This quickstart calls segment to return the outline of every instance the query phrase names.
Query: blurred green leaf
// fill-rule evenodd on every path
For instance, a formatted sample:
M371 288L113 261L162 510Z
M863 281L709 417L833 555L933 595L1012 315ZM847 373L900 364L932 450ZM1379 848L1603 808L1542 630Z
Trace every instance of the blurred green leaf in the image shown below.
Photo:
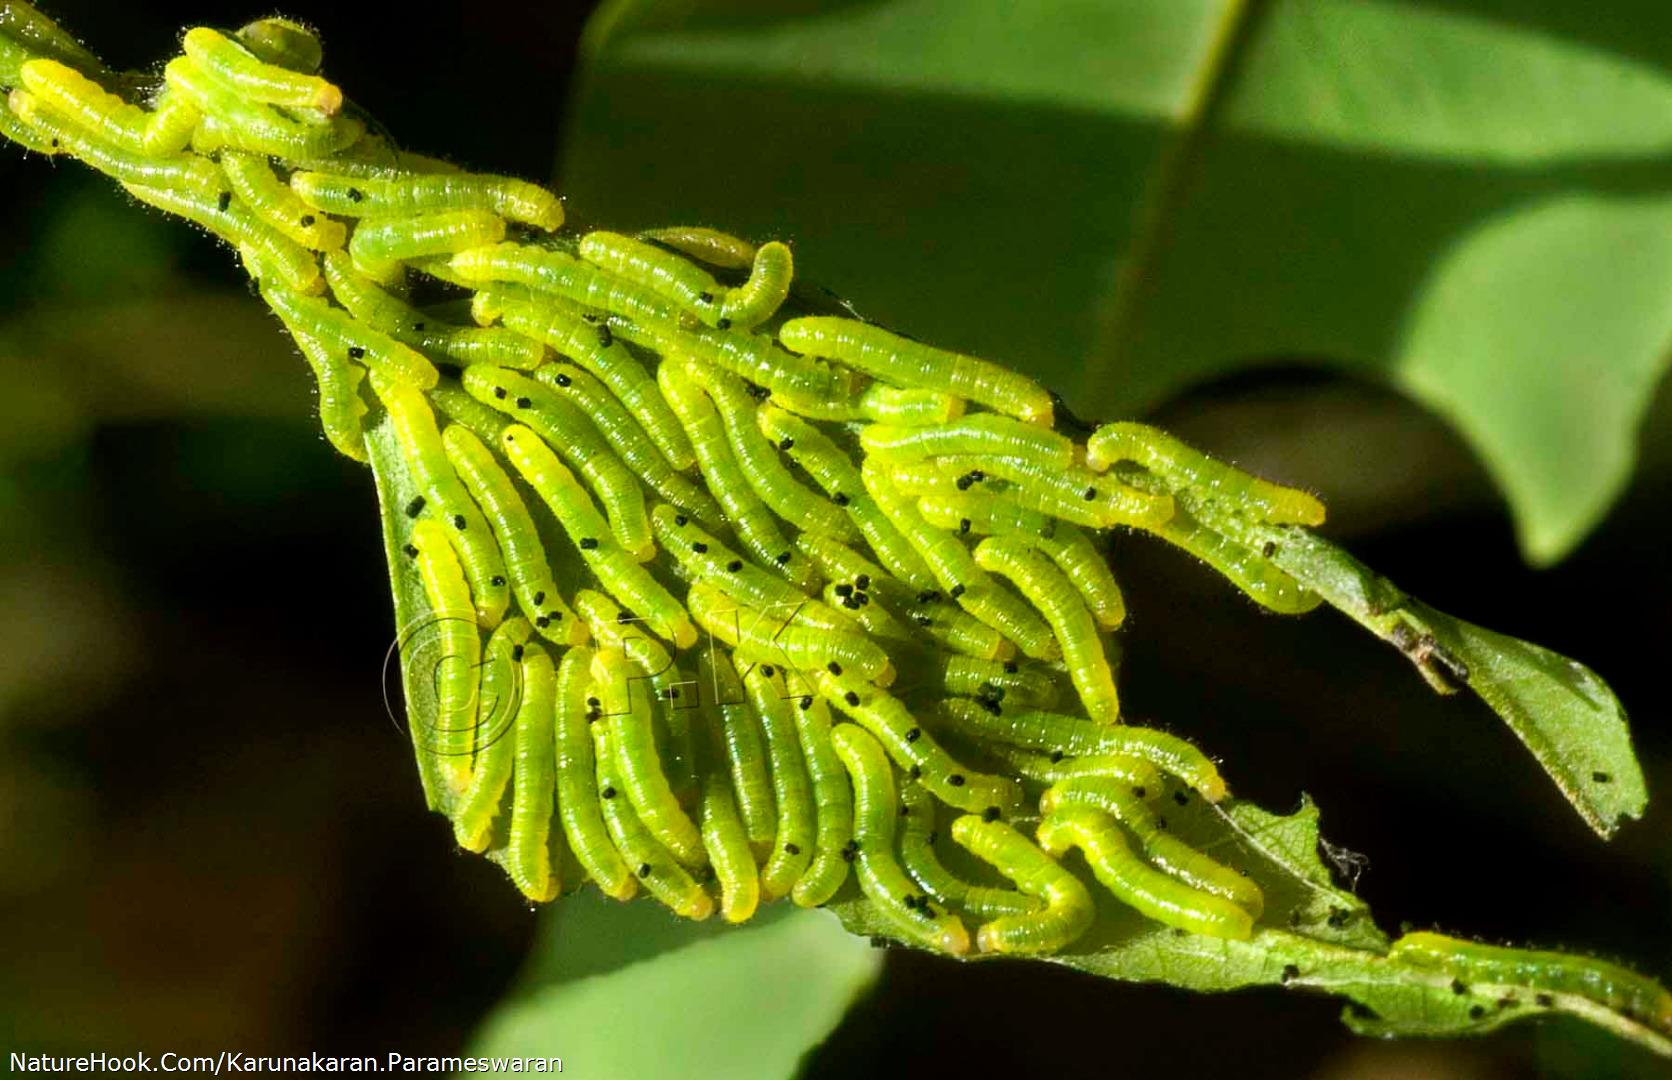
M534 977L489 1019L471 1051L479 1055L561 1055L567 1072L584 1077L639 1078L707 1076L774 1080L793 1075L801 1058L827 1035L877 975L882 953L848 934L830 914L778 905L741 928L683 922L651 901L619 905L589 890L564 900L547 919L548 932L535 957Z
M1302 359L1386 380L1447 417L1480 455L1512 503L1524 552L1538 563L1560 558L1599 520L1630 475L1638 426L1672 340L1672 8L1642 0L1615 0L1578 9L1549 0L1070 1L994 6L935 0L774 4L744 0L620 0L602 10L588 39L590 66L569 131L564 190L600 219L629 224L683 220L799 240L804 274L851 298L865 314L940 343L992 355L1038 374L1086 415L1135 414L1203 380L1274 359Z
M109 304L113 299L162 292L171 284L178 255L192 237L159 213L137 213L134 201L113 190L106 177L79 171L66 177L67 193L55 200L40 242L26 250L25 265L11 268L18 277L28 276L30 292L37 298Z

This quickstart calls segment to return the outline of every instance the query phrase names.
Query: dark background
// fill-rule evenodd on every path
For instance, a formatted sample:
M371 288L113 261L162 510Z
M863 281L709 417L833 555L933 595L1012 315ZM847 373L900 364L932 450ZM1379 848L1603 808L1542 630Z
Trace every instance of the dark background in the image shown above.
M380 667L393 625L368 472L332 454L316 433L305 366L244 289L228 252L133 207L84 169L0 152L0 351L8 432L0 444L0 907L0 1044L37 1049L456 1051L518 975L536 920L492 865L456 851L445 823L424 813L404 740L382 711ZM1131 605L1123 683L1130 710L1188 733L1223 760L1241 795L1283 811L1311 792L1332 840L1371 857L1359 886L1389 930L1402 921L1628 958L1672 978L1672 853L1662 806L1607 845L1598 842L1484 705L1435 698L1397 656L1327 612L1296 621L1264 616L1190 561L1138 538L1118 539L1115 564ZM1462 617L1540 642L1595 666L1628 704L1654 798L1672 775L1672 736L1665 719L1669 453L1666 392L1651 415L1645 468L1603 527L1557 569L1535 572L1520 563L1505 510L1466 451L1439 421L1380 388L1282 368L1199 389L1154 418L1203 444L1320 489L1332 506L1331 534L1414 593ZM1002 1075L1478 1076L1652 1074L1654 1064L1574 1025L1523 1026L1477 1042L1381 1044L1352 1039L1337 1022L1338 1003L1272 991L1210 997L1104 983L1037 964L958 965L894 952L881 985L808 1065L812 1075L964 1067ZM282 7L322 31L329 73L405 143L482 168L546 179L555 173L577 34L591 5L475 2L404 11L293 0ZM188 24L234 25L268 11L222 4L57 2L46 7L114 66L154 67Z

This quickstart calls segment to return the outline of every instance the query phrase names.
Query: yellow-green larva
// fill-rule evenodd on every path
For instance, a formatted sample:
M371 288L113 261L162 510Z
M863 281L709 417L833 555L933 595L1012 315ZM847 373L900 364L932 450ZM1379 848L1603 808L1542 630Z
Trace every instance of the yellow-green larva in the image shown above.
M1050 628L1023 600L995 581L990 580L959 593L955 585L948 595L956 595L959 606L985 624L995 629L1027 656L1036 660L1055 661L1060 655L1060 647ZM994 658L1006 659L1010 653L1002 651L994 654Z
M700 676L696 687L700 715L696 740L696 771L698 775L698 818L707 855L720 888L722 917L733 924L747 921L757 909L761 899L761 877L756 860L756 844L742 818L731 784L725 725L712 699L711 682ZM762 847L771 842L769 834Z
M951 393L1028 422L1049 427L1053 416L1053 403L1048 392L1028 378L993 363L935 348L895 335L879 327L850 319L820 316L789 320L779 329L779 339L792 351L836 360L891 384Z
M711 366L688 361L682 371L683 376L706 392L723 422L733 455L744 477L762 500L779 516L803 531L834 536L840 539L855 539L859 536L840 506L808 489L792 476L759 428L755 419L756 403L739 378Z
M1043 902L1042 911L1001 916L980 926L975 941L980 951L1030 955L1056 951L1075 941L1089 928L1095 917L1095 907L1088 891L1079 880L1010 825L970 814L954 820L951 831L954 840L1016 883L1018 890Z
M547 504L606 590L642 619L654 633L680 648L688 648L697 641L696 629L680 603L622 548L578 481L531 429L514 423L501 435L501 444L508 460Z
M1210 802L1217 802L1227 795L1226 783L1211 760L1189 742L1162 731L1137 726L1103 724L1082 718L1029 710L1024 702L1016 700L1024 708L1004 707L987 708L969 700L951 699L942 704L943 715L959 730L974 736L1047 752L1060 752L1065 755L1112 754L1144 760L1185 782ZM1013 697L1006 695L1005 702L1010 706Z
M1075 587L1046 556L1017 539L990 536L979 544L974 555L978 566L1014 581L1025 597L1044 615L1061 647L1068 673L1090 718L1111 725L1119 718L1119 700L1111 667L1095 622Z
M267 295L281 287L272 284L262 291L263 297L285 325L315 375L318 389L318 408L322 429L328 441L341 453L355 461L368 461L363 420L368 410L358 388L366 377L366 371L349 360L347 352L334 342L322 339L314 334L312 325L286 319L284 310Z
M526 686L519 667L532 630L527 620L511 617L493 631L483 652L478 702L477 745L470 781L453 816L454 836L461 847L479 853L486 851L493 840L494 825L517 758L518 720Z
M140 201L198 224L235 246L247 245L260 253L264 262L279 271L279 279L272 283L282 286L304 301L319 292L322 283L318 265L312 253L260 220L243 203L233 200L227 191L215 196L180 189L154 188L124 183L124 188ZM323 337L337 337L338 328L310 313L299 320L318 324ZM409 373L415 378L423 378L422 368L414 364ZM427 367L428 362L416 357Z
M456 175L464 171L450 162L411 151L396 144L384 134L367 134L342 149L326 157L288 159L294 170L365 179L386 179L397 180L414 175ZM512 219L513 214L501 214Z
M1017 651L1011 640L975 615L955 605L936 600L909 602L890 596L891 605L904 617L917 626L928 631L937 641L958 653L990 660L1009 660ZM983 602L982 597L965 595L979 608ZM1005 616L1001 613L993 616L993 621L1003 622Z
M1003 702L1012 707L1043 709L1055 704L1059 695L1057 682L1046 669L1014 661L987 660L969 656L945 655L937 659L937 671L941 688L950 696L980 698Z
M812 424L779 407L766 402L757 412L757 424L762 434L790 457L825 491L833 504L844 509L853 525L882 560L920 590L932 584L933 574L867 491L859 469L832 440ZM816 539L819 530L811 530L798 537L798 544ZM839 538L842 533L828 533Z
M599 230L587 233L578 243L578 255L587 261L609 272L643 287L677 305L708 326L730 325L722 315L721 306L727 292L707 271L681 257L653 244L617 233Z
M420 391L374 372L370 379L374 390L384 405L399 446L426 503L417 509L445 523L459 551L469 583L477 618L486 630L497 626L511 600L510 582L502 553L486 521L449 460L431 408Z
M695 920L707 919L713 912L713 900L668 851L651 835L635 812L623 788L609 723L593 723L591 729L593 739L598 792L604 821L615 847L645 889L678 915Z
M349 241L348 249L356 265L373 269L378 280L389 280L396 275L395 263L428 256L445 255L498 242L505 234L505 220L492 212L483 210L454 210L437 212L408 218L365 219L356 226Z
M812 784L793 714L795 707L786 688L783 677L772 664L754 663L743 674L746 692L765 733L778 818L772 846L760 875L763 894L769 899L777 899L790 894L807 869L813 856L816 834L816 823Z
M825 586L822 597L826 606L842 611L866 633L873 637L886 642L911 642L914 637L912 632L884 606L870 603L870 595L856 591L849 584L833 582Z
M845 452L827 435L813 424L769 401L754 409L754 419L762 436L781 451L787 454L841 507L864 490L859 470Z
M715 229L698 226L677 226L643 231L640 236L720 269L741 270L750 268L757 251L756 246L739 238Z
M643 428L675 470L689 469L696 461L690 442L653 378L623 344L616 342L607 324L588 322L578 310L560 306L561 302L522 302L487 289L478 291L472 305L480 322L487 308L510 329L548 345L587 370L605 384Z
M65 118L104 146L118 149L136 157L144 157L149 151L144 138L148 115L145 110L108 91L73 67L52 58L36 58L23 63L19 70L22 88L45 104L51 111Z
M740 648L757 659L796 669L842 672L854 678L886 685L894 679L894 670L883 650L867 638L853 631L819 630L793 623L787 613L770 613L743 604L717 589L700 582L693 584L686 598L692 615L705 630L735 648Z
M1257 918L1263 909L1263 892L1250 878L1193 848L1166 829L1153 810L1127 784L1107 776L1082 776L1061 780L1046 791L1039 802L1041 813L1048 815L1068 806L1085 806L1109 814L1133 833L1151 863L1175 878L1199 890L1229 899Z
M593 660L593 694L600 699L603 721L610 725L610 737L616 753L621 784L643 825L682 865L693 869L706 860L700 831L674 795L656 743L648 682L638 681L638 668L622 650L607 647L598 649Z
M701 704L695 700L700 685L685 676L672 655L656 639L642 631L637 622L608 597L592 589L581 589L575 593L575 608L602 648L606 646L621 650L638 670L637 681L644 685L636 692L646 692L660 705L662 722L658 733L667 736L663 748L663 764L676 797L684 804L696 793L695 744L692 721Z
M771 397L774 403L792 413L809 419L836 422L872 421L898 425L943 424L963 415L965 404L962 399L938 391L890 386L882 382L870 381L857 388L850 387L846 396L812 396L781 389L773 390Z
M458 326L415 309L356 271L350 257L338 250L324 255L325 278L335 299L358 320L423 353L447 358L461 365L481 363L522 370L538 368L547 358L546 349L538 342L500 327Z
M259 283L265 281L282 281L286 276L266 253L247 244L238 244L237 249L240 261L252 283L259 287ZM321 297L325 292L323 279L316 277L311 285L302 291L303 295Z
M587 415L541 383L524 374L491 365L472 365L463 372L463 386L473 397L531 427L566 458L585 479L605 508L613 535L636 560L645 561L654 551L642 490L634 475L609 446Z
M0 135L21 146L26 150L50 156L62 152L57 140L38 128L31 126L23 120L12 103L24 96L28 96L26 91L14 90L0 106ZM4 48L5 37L0 36L0 49Z
M1109 568L1108 561L1079 528L1025 508L1003 496L988 493L978 497L967 495L936 495L920 497L916 503L920 514L930 523L944 529L1014 537L1045 552L1074 585L1102 629L1115 629L1125 620L1125 600Z
M1600 1003L1664 1032L1672 1032L1672 995L1655 981L1615 964L1587 956L1499 947L1427 931L1412 931L1393 941L1388 954L1389 961L1450 974L1467 989L1477 983L1492 987L1527 987L1548 993L1578 995Z
M796 537L796 545L808 558L820 574L834 582L848 583L863 591L869 587L872 580L877 580L886 575L877 565L847 545L827 537L803 534Z
M853 517L866 534L873 553L890 568L888 573L835 539L803 533L797 537L796 544L824 574L834 580L857 584L861 576L875 581L891 575L919 590L934 588L935 578L904 537L891 525L876 504L867 496L854 496L850 503L850 512L863 501L875 519L875 529L857 514Z
M1228 899L1190 887L1147 865L1131 850L1112 817L1089 807L1064 807L1047 816L1037 828L1037 841L1044 851L1060 858L1072 847L1079 847L1098 881L1126 905L1160 924L1202 935L1239 940L1252 938L1254 918L1248 911Z
M976 561L957 534L928 524L918 512L914 501L897 492L875 458L867 458L861 472L869 494L891 523L930 569L935 580L963 609L1013 642L1022 652L1035 659L1054 660L1061 651L1048 626L1016 596L998 585Z
M555 670L549 655L535 643L525 645L520 663L522 696L515 727L515 764L512 780L511 814L505 865L514 883L528 899L541 903L557 898L561 884L557 861L551 857L549 841L555 808Z
M13 90L7 98L8 110L46 142L51 152L65 152L122 183L158 189L177 190L192 198L213 202L224 189L224 181L212 163L195 155L181 154L154 156L135 152L114 143L104 141L102 133L88 131L44 105L42 99L31 91Z
M688 436L701 473L742 546L757 560L803 588L815 588L819 577L811 564L794 550L777 523L777 519L746 480L732 452L721 417L707 397L677 370L678 364L663 363L656 376L663 395Z
M1073 777L1088 776L1108 777L1134 788L1149 792L1160 791L1165 782L1160 770L1148 762L1132 757L1107 754L1064 756L1055 751L1046 754L997 743L983 742L979 745L983 753L1000 763L1016 775L1048 785Z
M979 469L968 469L968 459L931 458L917 461L888 461L885 468L886 479L903 495L918 498L941 496L949 497L972 493L982 499L1003 498L1045 518L1095 526L1100 519L1090 508L1081 506L1059 506L1056 500L1038 496L1038 492L1028 492L1006 479L988 476Z
M147 120L143 138L146 151L153 155L167 155L181 152L189 146L194 132L203 115L185 95L171 92L166 86L157 95L153 109Z
M297 109L314 109L327 116L334 115L342 108L343 96L339 88L315 75L303 74L264 62L250 53L245 46L207 27L196 27L185 33L183 41L184 51L204 72L230 92L251 101Z
M439 412L452 422L466 427L488 446L498 446L503 432L512 423L507 417L475 400L455 383L446 380L430 390L428 396Z
M882 742L891 758L915 780L920 779L941 801L968 812L1010 814L1021 804L1020 785L1006 777L979 773L962 766L925 730L902 702L887 692L846 677L838 677L822 671L812 674L820 695Z
M684 329L662 322L650 321L641 326L643 343L663 353L678 354L717 367L769 391L816 397L839 398L850 394L854 380L853 373L779 349L767 335L703 327Z
M1109 474L1098 474L1076 464L1065 469L1044 468L1027 459L978 453L974 455L947 455L939 459L942 468L966 475L977 473L1010 481L1014 488L1011 498L1028 497L1025 503L1088 527L1107 528L1113 526L1152 527L1171 518L1175 505L1166 494L1155 494L1127 484Z
M303 169L291 175L291 185L302 199L316 209L345 216L375 218L402 218L462 211L490 212L504 219L548 231L558 228L565 218L560 198L540 186L508 177L454 172L434 173L390 173L386 175L352 176ZM502 236L482 243L498 243Z
M327 157L349 145L364 133L364 125L357 119L338 115L323 123L304 122L286 115L273 106L250 100L230 91L211 78L190 58L181 56L167 64L164 75L171 93L178 93L205 115L193 135L193 145L205 152L218 150L227 145L288 160Z
M793 276L793 255L788 245L778 241L769 241L755 252L748 279L724 297L721 316L733 326L743 329L751 329L773 316L787 297Z
M705 771L701 778L699 817L703 841L721 891L720 911L724 920L734 924L748 921L755 913L760 902L762 882L750 842L724 771Z
M986 919L1038 911L1044 906L1038 899L1013 890L973 884L960 879L944 866L934 849L936 835L935 800L922 785L909 781L901 786L902 813L900 835L900 858L905 871L935 900L950 908L961 909L976 917Z
M1201 453L1171 435L1150 426L1132 422L1104 424L1086 441L1087 466L1101 473L1118 461L1130 461L1145 467L1172 487L1187 489L1202 498L1226 503L1239 511L1272 524L1322 525L1326 515L1322 503L1308 492L1265 481Z
M750 842L757 854L766 854L777 830L777 813L772 782L768 768L764 734L733 663L724 651L705 647L699 657L699 685L701 700L719 730L732 785Z
M977 567L969 551L955 534L928 525L917 512L915 504L896 490L875 458L866 458L862 467L862 480L869 495L895 529L905 538L942 589L963 591L971 586L988 584L987 575ZM896 573L909 582L912 578Z
M554 294L580 304L647 322L679 326L681 308L641 285L617 277L562 251L511 242L485 245L458 252L449 260L452 270L471 283L507 282Z
M306 206L276 175L264 157L230 149L220 154L221 166L235 195L249 206L263 221L302 246L319 251L333 251L342 247L348 232L344 225Z
M578 646L565 652L559 666L556 685L555 732L555 764L557 811L569 848L587 875L607 895L618 900L629 899L637 893L637 879L615 847L602 814L592 731L592 709L588 704L593 649Z
M589 417L611 447L628 468L658 494L676 507L705 521L716 524L723 520L720 508L702 487L674 468L647 435L641 424L613 394L590 372L572 364L546 364L536 371L536 377L555 393L567 399Z
M1318 606L1324 599L1291 577L1262 553L1235 539L1208 527L1196 518L1188 506L1181 505L1168 521L1148 530L1167 542L1196 556L1260 606L1283 615L1301 615Z
M559 645L583 644L588 636L586 627L563 597L552 576L547 553L525 503L486 445L466 428L453 423L441 435L448 460L489 523L502 552L511 588L524 614L542 636Z
M682 513L663 503L652 509L652 527L658 541L693 579L711 586L764 613L766 617L824 629L855 631L854 621L741 557Z
M874 423L860 431L860 443L867 453L903 460L913 460L931 456L987 454L1017 459L1044 470L1068 469L1074 462L1074 444L1067 437L1040 426L989 413L979 413L942 424L910 426Z
M827 902L843 884L847 876L849 847L854 831L854 806L846 772L831 742L831 720L828 707L822 697L808 693L794 701L793 714L812 787L816 821L813 859L792 889L792 899L800 907L817 907Z
M301 326L325 343L332 344L347 356L387 380L419 390L429 390L441 376L423 354L358 321L345 311L323 301L275 286L263 289L263 296L286 323Z
M965 403L962 399L940 391L917 388L897 388L881 382L871 382L858 394L857 407L862 417L875 422L907 426L929 424L944 424L955 420L964 414Z
M421 731L414 723L413 734L421 762L430 757L447 788L442 797L450 800L468 788L476 732L477 681L481 645L468 583L446 529L438 522L426 519L415 522L408 551L414 560L430 611L424 629L426 638L432 632L440 655L427 674L432 680L437 713L429 731Z
M992 659L1008 659L1016 653L1013 645L997 631L955 605L942 601L935 590L915 590L833 540L833 548L815 547L805 533L797 542L818 562L832 560L825 572L835 580L826 590L845 613L850 613L872 634L909 642L915 635L905 624L927 631L938 642L957 652Z
M870 734L853 724L838 724L830 732L835 751L852 780L854 814L853 858L862 891L905 937L952 955L963 955L969 948L968 932L956 916L934 908L926 896L921 895L896 861L893 852L896 826L899 815L892 769L880 743Z

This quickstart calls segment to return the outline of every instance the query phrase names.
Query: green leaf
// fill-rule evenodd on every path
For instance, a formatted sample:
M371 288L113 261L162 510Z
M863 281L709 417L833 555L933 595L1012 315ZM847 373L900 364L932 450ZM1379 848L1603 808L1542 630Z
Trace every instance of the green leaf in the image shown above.
M1643 0L1612 0L1577 10L1556 0L1294 0L1157 3L1061 0L996 8L947 0L773 4L743 0L640 0L607 6L589 35L589 64L566 150L565 191L606 221L681 220L795 239L805 274L852 299L866 315L1035 372L1085 415L1133 415L1200 381L1271 360L1304 360L1387 381L1446 417L1471 444L1509 498L1527 557L1549 563L1569 551L1605 512L1631 474L1637 430L1672 341L1672 9Z
M1088 935L1048 961L1107 978L1210 992L1265 986L1336 995L1351 1001L1342 1018L1354 1031L1382 1036L1455 1036L1484 1033L1507 1023L1555 1012L1575 1016L1665 1056L1672 1056L1672 1038L1617 1010L1602 999L1573 994L1547 994L1527 983L1461 986L1451 974L1388 958L1388 939L1376 928L1366 904L1336 885L1320 859L1316 808L1307 799L1297 812L1284 818L1234 800L1217 808L1197 802L1168 818L1169 826L1201 851L1241 849L1236 864L1255 878L1266 894L1267 910L1250 941L1223 940L1156 927L1098 891L1098 920ZM854 933L890 936L889 925L866 903L850 898L831 905Z
M425 751L425 731L432 730L439 706L434 683L425 676L422 659L431 608L412 562L402 551L411 530L403 510L421 491L402 454L386 413L366 432L366 444L378 494L380 519L395 611L396 637L394 645L400 664L402 701L409 735L413 740L419 776L429 809L449 813L449 789L440 772L438 755ZM396 703L386 697L386 703L393 709ZM391 693L386 679L385 694Z
M584 1075L640 1078L714 1076L776 1080L792 1075L804 1054L823 1040L879 973L881 953L846 933L829 914L777 905L743 927L684 922L649 901L619 905L589 890L566 899L552 911L534 958L533 977L488 1019L470 1052L486 1056L550 1055L565 1058L566 1067Z
M1465 684L1493 709L1529 749L1574 808L1601 837L1610 837L1624 818L1641 818L1649 800L1644 777L1633 749L1625 710L1608 685L1587 666L1537 645L1479 627L1439 611L1410 596L1342 550L1300 527L1258 525L1206 505L1197 508L1214 527L1256 549L1266 549L1276 564L1336 608L1402 651L1439 693L1452 693Z

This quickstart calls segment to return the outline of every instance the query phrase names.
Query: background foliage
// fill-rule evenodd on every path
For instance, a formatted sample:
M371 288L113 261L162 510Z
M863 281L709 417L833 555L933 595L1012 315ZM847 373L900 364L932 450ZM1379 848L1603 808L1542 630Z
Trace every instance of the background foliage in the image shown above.
M400 21L298 1L287 10L321 26L331 70L401 138L481 167L559 179L579 217L620 227L684 219L796 240L803 273L909 332L1031 368L1091 415L1147 415L1246 466L1319 489L1332 506L1331 534L1414 592L1466 617L1585 659L1635 708L1638 745L1657 796L1672 770L1658 674L1672 584L1665 562L1669 402L1660 380L1672 324L1672 18L1651 3L1102 3L987 6L939 1L613 4L592 23L589 70L571 99L564 84L584 11L483 2ZM668 989L677 1019L773 1076L834 1023L875 957L814 914L692 942L655 912L566 905L540 931L490 867L454 856L443 823L424 818L399 734L383 719L377 667L391 633L368 477L317 441L304 366L237 282L226 253L131 206L84 172L6 154L0 352L11 390L0 401L0 585L9 662L0 673L0 804L16 827L0 835L0 1033L9 1045L450 1049L465 1044L563 1053L573 1071L621 1060L622 1028L594 1021L635 978ZM1383 917L1631 957L1672 975L1672 858L1661 808L1606 847L1595 842L1483 706L1433 699L1397 659L1323 613L1300 622L1267 618L1173 554L1131 539L1116 554L1136 615L1127 638L1126 699L1222 756L1241 793L1279 810L1313 794L1333 840L1373 857L1357 886ZM1040 965L976 965L892 953L877 987L807 1062L811 1075L957 1061L1077 1075L1119 1060L1188 1075L1234 1055L1251 1075L1352 1074L1379 1063L1477 1076L1645 1065L1573 1026L1515 1030L1466 1047L1351 1043L1329 1003L1269 994L1205 998L1088 980ZM48 8L117 64L143 65L169 53L177 26L265 14L206 3L59 4ZM799 1008L731 997L727 972L786 973ZM510 1004L470 1036L515 978Z

